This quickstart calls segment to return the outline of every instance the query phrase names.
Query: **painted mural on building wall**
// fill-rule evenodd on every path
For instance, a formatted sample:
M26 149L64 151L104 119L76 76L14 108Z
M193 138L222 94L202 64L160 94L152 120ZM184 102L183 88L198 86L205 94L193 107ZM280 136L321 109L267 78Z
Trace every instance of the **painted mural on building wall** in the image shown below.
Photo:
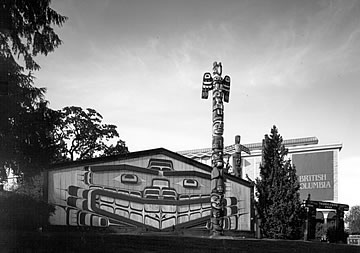
M147 167L140 167L133 162L117 164L99 165L53 170L48 172L48 199L50 203L55 204L56 208L55 214L50 218L50 223L54 225L85 226L105 227L114 226L130 229L141 228L151 230L168 230L199 227L204 228L210 219L211 207L215 208L221 204L211 200L210 191L210 172L204 171L195 167L188 170L183 166L177 170L174 159L147 158ZM225 183L227 193L224 198L225 214L223 225L225 230L235 230L250 231L250 200L251 188L240 184L228 178Z

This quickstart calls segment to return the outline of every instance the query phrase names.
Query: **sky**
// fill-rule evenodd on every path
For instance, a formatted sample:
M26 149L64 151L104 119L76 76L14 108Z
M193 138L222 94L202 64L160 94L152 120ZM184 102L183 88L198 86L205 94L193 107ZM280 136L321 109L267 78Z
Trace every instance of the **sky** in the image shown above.
M174 0L57 0L50 3L53 9L69 18L61 28L54 28L64 43L49 55L36 58L42 69L35 73L37 87L47 87L46 98L53 110L72 105L96 109L103 117L103 122L116 125L122 140L126 141L130 151L136 151L162 147L174 151L211 147L211 99L201 100L201 91L203 72L212 72L212 63L217 60L223 63L223 75L231 76L230 102L225 104L224 119L224 145L234 144L234 135L241 135L243 144L260 142L275 124L284 139L316 136L321 144L341 143L343 147L339 159L339 202L354 205L360 205L360 154L358 144L360 137L360 85L360 1L272 0L224 1Z

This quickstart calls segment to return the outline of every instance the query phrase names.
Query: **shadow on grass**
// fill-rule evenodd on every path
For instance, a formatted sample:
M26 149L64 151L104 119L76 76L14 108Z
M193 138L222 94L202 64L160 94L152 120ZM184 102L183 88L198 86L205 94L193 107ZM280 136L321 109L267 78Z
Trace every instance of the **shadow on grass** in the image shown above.
M360 247L351 245L314 242L256 239L246 239L234 237L228 237L210 238L207 236L186 236L156 233L146 233L141 235L135 234L115 234L92 231L88 232L73 231L69 232L24 232L0 230L0 252L194 252L198 253L203 252L266 252L305 252L327 253L338 252L360 252Z

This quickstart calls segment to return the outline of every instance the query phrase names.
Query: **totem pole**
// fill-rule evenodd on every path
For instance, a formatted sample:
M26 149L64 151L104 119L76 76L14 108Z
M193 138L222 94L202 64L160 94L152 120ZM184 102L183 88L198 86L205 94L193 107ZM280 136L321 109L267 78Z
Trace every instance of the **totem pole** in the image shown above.
M224 184L224 172L223 149L224 113L224 109L223 100L229 103L230 81L230 76L221 77L222 73L222 67L221 63L214 62L213 67L213 78L209 72L204 74L203 78L202 95L202 99L207 99L209 91L213 89L212 118L213 122L212 133L212 154L211 191L211 219L208 227L211 231L213 236L223 235L223 225L224 209L223 205L224 201L224 193L225 189Z
M241 137L240 135L236 135L235 138L235 143L234 148L235 146L235 152L233 155L233 171L236 177L238 177L242 178L242 171L241 154L241 145L240 143Z

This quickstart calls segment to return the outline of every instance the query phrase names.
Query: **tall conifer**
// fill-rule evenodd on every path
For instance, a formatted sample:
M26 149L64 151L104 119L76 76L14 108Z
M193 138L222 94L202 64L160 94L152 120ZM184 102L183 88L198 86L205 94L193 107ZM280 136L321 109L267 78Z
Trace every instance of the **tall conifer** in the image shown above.
M256 196L257 198L256 205L259 217L261 220L260 228L263 235L268 238L297 239L301 236L302 214L301 204L299 196L299 185L295 168L291 163L290 159L286 159L288 151L283 144L283 140L279 133L277 127L273 126L270 136L266 134L263 143L263 147L262 162L260 166L260 178L256 178Z
M48 108L48 103L45 99L46 88L39 88L34 85L33 71L39 70L40 66L34 60L38 54L46 55L56 49L62 42L54 30L54 26L60 26L66 21L67 17L60 15L50 7L51 0L0 0L0 181L6 181L6 172L11 170L13 174L29 178L48 166L56 150L52 134L57 116L56 112Z

